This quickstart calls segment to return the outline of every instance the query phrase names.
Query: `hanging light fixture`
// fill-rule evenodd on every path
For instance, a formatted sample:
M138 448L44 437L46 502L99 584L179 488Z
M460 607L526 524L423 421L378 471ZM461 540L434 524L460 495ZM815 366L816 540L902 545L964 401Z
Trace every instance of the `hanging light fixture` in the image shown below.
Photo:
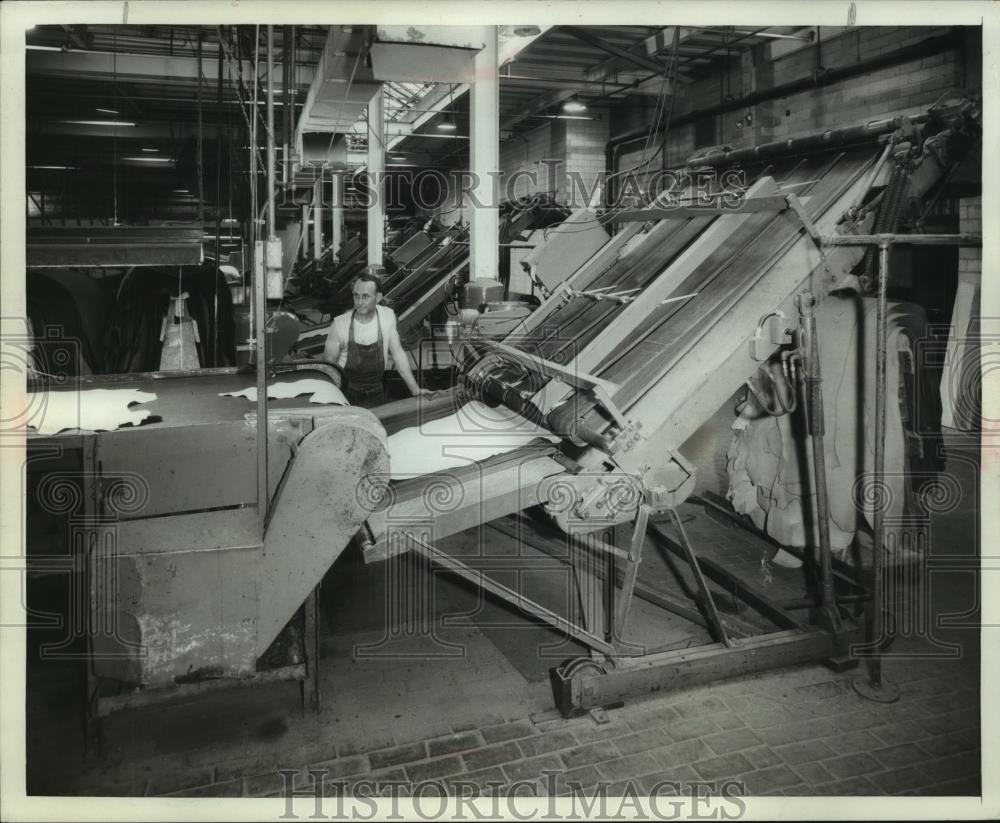
M442 119L438 123L436 128L440 131L451 132L456 131L457 127L453 119L453 115L450 111L446 110ZM453 93L454 87L449 83L449 110L453 104Z
M578 100L573 100L571 99L564 103L562 109L564 112L572 114L579 113L587 110L587 105Z

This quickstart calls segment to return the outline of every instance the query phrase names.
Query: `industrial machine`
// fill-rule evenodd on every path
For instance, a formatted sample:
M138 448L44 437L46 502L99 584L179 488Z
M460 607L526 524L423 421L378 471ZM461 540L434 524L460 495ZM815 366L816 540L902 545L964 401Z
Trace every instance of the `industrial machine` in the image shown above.
M431 220L387 256L392 268L382 285L383 302L396 312L398 328L403 341L424 336L426 320L443 326L449 319L456 319L469 278L469 226L458 223L444 227ZM519 241L527 230L557 227L566 219L589 212L585 209L573 214L546 195L535 195L516 201L502 204L499 236L501 257L508 265L512 248L529 248ZM607 240L607 233L597 224L585 233L572 221L573 240L558 244L564 259L562 272L568 274ZM519 317L526 313L521 305L499 305L523 303L509 290L509 274L501 273L502 295L492 294L492 310L506 312L503 318L492 318L501 330L494 336L502 336L514 313ZM316 354L322 351L329 323L302 330L296 352L305 355ZM335 313L351 309L351 280L338 271L331 302Z
M879 620L879 515L876 510L875 581L870 584L832 557L823 445L823 407L814 309L832 293L878 287L880 347L870 349L884 365L886 247L893 242L977 242L976 238L897 235L902 203L919 204L945 180L978 137L979 105L966 98L937 105L928 112L732 152L722 151L691 158L688 183L663 193L650 207L620 212L616 219L630 223L501 342L471 338L460 344L461 380L453 401L506 409L548 436L434 473L384 477L386 506L368 519L365 555L372 562L411 551L493 593L589 647L591 655L553 670L556 702L565 714L601 706L636 690L653 690L808 660L853 666L866 629L848 605L866 601ZM678 509L696 487L694 468L680 450L686 441L729 397L779 351L795 353L800 363L816 492L808 501L818 528L796 605L789 607L748 581L746 558L707 557L687 537ZM442 550L449 534L538 507L566 534L561 558L573 568L583 612L577 620L489 576L490 559ZM697 648L660 650L631 642L627 632L630 609L636 595L707 627L714 642ZM696 606L645 586L639 575L648 528L685 560ZM755 614L754 619L723 618L708 579ZM377 411L390 435L417 422L401 403ZM694 184L694 172L713 171L714 188ZM884 367L880 367L880 408L885 409ZM884 249L878 266L871 266L873 244ZM431 453L459 442L427 443ZM886 467L876 448L876 475ZM808 607L807 620L790 609Z
M601 706L639 690L655 690L809 660L852 666L866 629L853 609L879 592L832 556L826 521L822 411L814 311L832 292L876 286L883 309L888 255L869 265L866 245L919 241L897 233L900 202L919 202L933 192L978 136L979 106L966 98L934 107L926 113L744 150L693 158L691 170L717 169L709 190L686 182L664 193L648 207L616 214L630 225L603 246L501 342L472 334L453 340L460 384L450 392L391 403L372 412L300 398L333 389L333 369L317 363L268 366L267 432L244 396L255 372L224 369L87 378L75 383L36 382L29 395L37 424L29 439L29 469L39 506L59 509L92 576L86 609L105 630L91 632L90 697L96 714L161 689L261 678L261 659L356 534L370 563L410 551L463 577L583 644L591 654L553 668L556 705L567 715ZM762 366L782 351L795 353L801 365L815 473L818 536L794 605L749 582L745 558L693 543L678 511L696 487L695 468L681 451L691 434ZM522 517L517 538L524 545L545 545L538 516L565 536L559 560L573 570L580 608L569 615L489 575L491 568L525 561L445 551L446 537L513 515ZM475 405L500 410L525 431L516 448L491 442L487 455L444 470L401 473L393 464L393 437ZM636 598L704 627L712 642L693 648L662 648L628 635ZM688 601L653 584L647 536L652 535L684 562ZM305 662L291 667L296 677L314 677L308 641ZM98 680L122 685L119 695L104 697ZM443 445L429 440L426 465ZM79 493L57 493L61 482Z
M315 588L371 511L362 490L367 473L388 470L384 430L370 412L344 405L329 367L311 364L269 366L266 440L261 444L253 369L204 369L57 380L53 374L28 385L28 545L47 546L76 568L87 653L87 698L92 734L98 734L100 718L116 710L190 692L278 678L300 679L306 705L318 702ZM266 461L266 492L262 499L256 481L262 452Z

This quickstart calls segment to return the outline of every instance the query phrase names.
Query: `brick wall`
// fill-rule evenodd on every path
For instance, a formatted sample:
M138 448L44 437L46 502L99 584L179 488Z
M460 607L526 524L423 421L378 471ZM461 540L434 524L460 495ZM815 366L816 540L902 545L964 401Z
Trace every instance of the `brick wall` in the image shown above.
M961 198L959 204L960 232L964 234L982 234L982 196ZM960 279L978 283L982 273L982 247L961 247L959 254L959 269Z
M550 193L561 202L568 203L571 187L589 192L605 170L604 150L608 139L608 126L607 111L598 109L587 114L601 119L587 120L551 120L514 139L504 140L500 146L500 169L506 182L504 195L513 199L541 192ZM578 182L573 184L574 173Z
M965 46L899 64L767 102L717 115L719 142L735 148L832 127L859 124L891 114L909 114L923 110L943 94L962 87L979 88L980 82L975 54L981 49L981 38L975 28L965 33ZM722 103L729 96L738 99L754 90L759 91L812 75L817 67L817 49L812 44L770 59L770 47L757 47L731 60L727 69L679 89L674 106L675 117ZM825 68L843 68L945 34L949 30L939 27L855 27L821 38L821 61ZM669 164L682 163L693 149L693 127L682 127L669 137Z
M596 120L571 120L561 121L565 127L565 172L559 196L560 201L567 203L571 208L583 207L589 204L588 194L603 180L605 169L605 149L609 136L609 123L606 111L595 112L602 119Z
M564 153L564 137L562 146L553 126L561 121L549 121L513 139L504 140L500 143L499 158L502 179L512 184L504 189L507 196L514 199L541 192L556 192L558 185L555 175L540 161L553 158L556 151Z

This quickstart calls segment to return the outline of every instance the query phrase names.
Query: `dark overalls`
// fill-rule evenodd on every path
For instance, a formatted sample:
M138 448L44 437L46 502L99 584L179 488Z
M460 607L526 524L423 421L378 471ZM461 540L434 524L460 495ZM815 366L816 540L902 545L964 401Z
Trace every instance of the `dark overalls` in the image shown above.
M383 383L385 368L384 346L379 316L376 308L377 339L374 343L366 345L358 344L355 339L355 314L352 310L349 328L346 362L343 371L345 382L344 391L347 398L352 405L370 408L383 404L385 399L384 387Z

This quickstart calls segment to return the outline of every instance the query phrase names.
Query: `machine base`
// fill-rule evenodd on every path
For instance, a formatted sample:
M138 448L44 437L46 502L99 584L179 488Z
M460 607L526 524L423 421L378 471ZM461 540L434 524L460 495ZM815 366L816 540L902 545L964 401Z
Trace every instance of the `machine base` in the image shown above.
M852 686L855 692L865 699L875 702L884 703L893 703L899 701L901 694L899 688L889 681L883 678L880 686L873 686L867 677L857 677L852 682Z

